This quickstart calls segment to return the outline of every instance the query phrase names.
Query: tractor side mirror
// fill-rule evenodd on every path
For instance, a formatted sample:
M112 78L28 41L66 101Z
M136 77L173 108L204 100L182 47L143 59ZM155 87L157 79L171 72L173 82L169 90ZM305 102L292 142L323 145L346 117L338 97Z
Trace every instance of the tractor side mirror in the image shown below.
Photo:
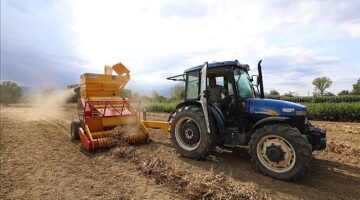
M258 84L258 75L252 75L250 79L250 82L253 82L255 79L256 81L257 82L252 84L257 86Z

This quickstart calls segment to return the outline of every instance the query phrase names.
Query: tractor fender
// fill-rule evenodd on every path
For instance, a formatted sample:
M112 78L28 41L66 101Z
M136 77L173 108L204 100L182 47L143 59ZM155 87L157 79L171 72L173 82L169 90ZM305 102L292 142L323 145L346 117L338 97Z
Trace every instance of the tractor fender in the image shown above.
M222 130L224 130L225 125L225 121L222 113L219 108L211 103L208 104L209 113L216 123L217 127L217 131L218 130L220 134ZM201 103L197 101L187 101L179 103L176 107L175 106L176 110L182 107L187 106L193 105L201 108ZM174 111L174 112L170 114L168 121L169 121L173 118L173 114L177 111Z
M223 115L220 109L216 106L211 103L209 103L208 109L209 107L210 114L214 121L216 122L217 126L218 133L221 134L225 127L225 120Z
M172 118L174 118L175 114L176 116L176 111L180 108L186 106L199 106L201 109L201 103L197 101L184 101L175 106L175 110L172 111L169 115L169 117L167 121L170 122L171 122Z
M257 129L265 125L272 124L282 124L286 122L289 118L287 117L281 117L277 116L275 117L268 117L260 120L253 125L250 131L250 133L252 133Z
M201 107L201 103L198 101L185 101L183 102L182 102L177 105L176 104L176 108L175 106L176 110L182 107L191 105L195 105Z
M198 101L192 100L194 101L186 101L182 102L177 105L176 104L175 110L174 110L170 113L167 121L171 123L172 118L176 115L176 111L182 107L194 105L195 106L197 106L201 108L201 103Z

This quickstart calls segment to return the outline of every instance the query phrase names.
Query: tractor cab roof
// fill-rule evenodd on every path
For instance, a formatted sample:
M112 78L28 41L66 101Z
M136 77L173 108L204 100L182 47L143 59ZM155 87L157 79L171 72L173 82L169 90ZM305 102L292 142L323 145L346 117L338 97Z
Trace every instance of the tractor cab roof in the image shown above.
M238 60L234 60L236 61L228 61L218 62L208 63L208 69L223 68L231 67L242 68L247 71L251 70L250 69L248 64L240 64ZM201 70L204 65L199 65L185 70L185 74L186 73L190 71Z
M240 64L238 60L234 60L236 61L228 61L218 62L208 63L208 68L209 70L213 69L236 68L240 68L246 71L249 71L250 69L248 64ZM184 73L176 76L169 77L167 78L168 80L179 81L185 81L185 74L192 71L198 71L202 69L204 65L203 63L203 65L199 65L185 70Z

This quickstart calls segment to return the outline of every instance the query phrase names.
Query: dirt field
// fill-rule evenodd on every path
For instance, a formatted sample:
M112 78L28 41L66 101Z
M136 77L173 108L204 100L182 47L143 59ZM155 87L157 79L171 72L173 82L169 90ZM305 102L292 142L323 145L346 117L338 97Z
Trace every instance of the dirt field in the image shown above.
M94 154L82 152L80 142L70 142L69 135L69 128L71 120L77 117L75 109L39 109L28 107L19 108L1 107L0 152L0 199L185 199L185 194L180 192L171 186L161 185L156 179L143 174L138 164L128 159L123 159L116 156L116 148ZM232 152L215 152L207 160L197 161L182 158L177 155L168 138L157 130L150 131L153 142L135 147L138 154L151 158L160 157L171 167L179 169L184 169L198 176L206 175L211 171L216 174L223 172L226 176L230 176L234 183L242 187L249 187L272 199L359 199L360 192L360 123L312 122L317 126L327 129L329 146L325 151L315 153L311 169L307 175L296 183L279 181L259 174L250 160L246 149L237 149ZM147 118L157 120L167 120L167 114L150 114Z

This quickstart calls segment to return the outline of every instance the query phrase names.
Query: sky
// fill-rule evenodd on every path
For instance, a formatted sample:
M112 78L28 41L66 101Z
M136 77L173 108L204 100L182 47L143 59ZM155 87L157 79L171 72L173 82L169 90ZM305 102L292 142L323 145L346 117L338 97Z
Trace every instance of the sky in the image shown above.
M257 74L257 62L262 58L265 92L275 89L282 94L291 90L302 96L312 95L313 90L312 79L322 76L330 77L333 83L329 90L336 94L342 90L351 90L353 85L360 77L360 0L304 0L300 1L284 0L251 1L239 0L197 0L193 1L147 0L128 1L116 0L1 0L1 80L12 80L21 85L36 88L63 87L69 84L79 83L79 75L86 72L102 73L105 64L112 65L121 62L131 70L131 79L126 88L141 92L157 90L164 94L176 83L165 79L167 77L183 73L185 69L208 62L233 60L237 59L242 63L250 65L250 74Z

